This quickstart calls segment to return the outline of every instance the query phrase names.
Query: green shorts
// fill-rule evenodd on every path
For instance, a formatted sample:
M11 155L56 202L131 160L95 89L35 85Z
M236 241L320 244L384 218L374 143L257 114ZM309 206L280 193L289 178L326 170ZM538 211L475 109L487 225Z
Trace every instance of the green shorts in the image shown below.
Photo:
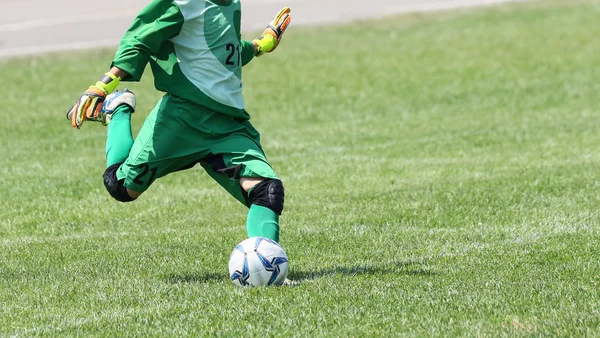
M260 143L260 135L248 120L240 119L218 113L175 96L166 93L146 119L134 143L127 159L118 169L117 176L119 180L124 179L124 186L132 191L144 192L158 178L173 172L188 169L200 163L207 173L239 201L248 206L249 202L239 183L240 177L258 177L278 179L267 160Z

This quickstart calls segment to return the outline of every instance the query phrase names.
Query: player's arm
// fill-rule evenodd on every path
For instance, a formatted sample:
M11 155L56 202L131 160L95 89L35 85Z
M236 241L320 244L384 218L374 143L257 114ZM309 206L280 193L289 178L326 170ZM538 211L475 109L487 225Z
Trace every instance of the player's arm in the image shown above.
M129 74L121 69L113 66L109 72L116 76L117 78L121 78L121 79L125 78L129 76Z
M242 66L244 66L252 60L255 56L256 50L254 45L252 41L245 40L241 40L241 52L240 50L241 56Z
M183 15L174 1L154 0L143 9L134 20L132 24L123 37L111 65L111 70L103 75L97 82L86 90L72 108L69 113L73 127L78 128L82 125L85 119L97 117L100 112L104 99L109 93L116 89L121 80L130 81L139 81L151 56L157 55L165 42L169 39L179 34L184 21Z
M286 29L291 21L291 9L288 7L284 7L269 24L263 33L261 37L252 41L255 48L255 56L261 56L267 53L274 51L278 46Z
M125 71L128 75L122 80L129 81L139 81L151 57L157 55L166 41L178 35L184 22L184 17L179 7L174 1L154 0L140 12L122 38L115 56L111 65Z
M256 56L261 56L267 53L269 53L275 50L279 44L284 33L291 21L291 11L289 7L286 7L281 10L269 24L260 37L251 41L247 41L245 40L241 41L242 48L241 53L242 65L244 65L251 61Z

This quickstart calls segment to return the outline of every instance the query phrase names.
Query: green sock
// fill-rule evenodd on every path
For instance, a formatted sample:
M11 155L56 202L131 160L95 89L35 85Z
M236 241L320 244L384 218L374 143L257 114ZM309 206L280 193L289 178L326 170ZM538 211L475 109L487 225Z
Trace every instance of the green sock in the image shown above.
M257 236L271 239L279 243L279 215L270 209L265 207L252 204L248 213L246 226L247 230L248 238Z
M131 129L131 114L133 110L128 105L123 105L118 107L112 115L111 121L108 125L106 149L107 168L114 164L124 162L127 157L128 156L134 141L133 140Z

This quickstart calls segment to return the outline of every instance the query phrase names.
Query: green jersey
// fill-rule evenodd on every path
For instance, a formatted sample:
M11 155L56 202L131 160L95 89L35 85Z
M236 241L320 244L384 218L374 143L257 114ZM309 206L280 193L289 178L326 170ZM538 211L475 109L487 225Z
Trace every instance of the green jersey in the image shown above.
M147 64L150 63L155 79L155 89L172 94L205 107L213 111L238 118L250 119L244 108L244 101L242 95L242 66L254 58L254 47L250 41L241 40L241 0L154 0L141 11L123 37L112 64L130 74L124 81L139 81Z

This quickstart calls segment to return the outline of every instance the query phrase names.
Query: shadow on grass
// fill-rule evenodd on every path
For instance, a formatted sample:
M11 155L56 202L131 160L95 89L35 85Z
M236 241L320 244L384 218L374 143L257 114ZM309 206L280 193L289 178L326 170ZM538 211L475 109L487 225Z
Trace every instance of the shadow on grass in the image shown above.
M349 276L358 276L397 275L432 276L437 274L426 267L423 267L423 263L413 262L395 262L393 263L387 263L383 266L369 265L343 266L336 266L324 269L306 271L294 269L289 273L288 278L294 281L299 282L340 275ZM190 283L204 283L216 281L222 281L228 279L226 273L217 273L187 274L172 274L165 277L166 281L173 284Z
M432 276L437 274L428 268L422 266L422 263L412 262L396 262L394 263L387 263L383 266L371 265L341 266L335 266L330 268L317 270L305 271L295 269L290 271L289 278L293 280L303 281L304 280L311 280L329 276L343 275L348 276L356 276L363 275L367 276L386 275L403 275L426 276Z

